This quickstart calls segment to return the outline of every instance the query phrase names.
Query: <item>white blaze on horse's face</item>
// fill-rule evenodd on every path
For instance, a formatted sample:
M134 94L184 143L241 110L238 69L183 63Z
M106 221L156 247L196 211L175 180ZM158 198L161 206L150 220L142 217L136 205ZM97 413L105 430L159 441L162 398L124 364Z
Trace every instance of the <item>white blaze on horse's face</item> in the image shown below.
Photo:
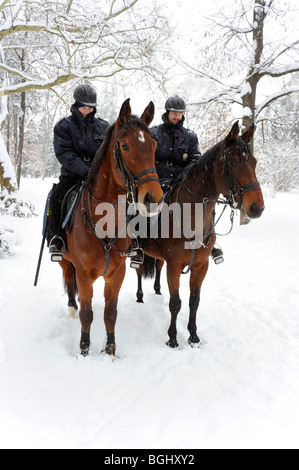
M144 134L140 129L139 134L138 140L143 143L145 143L145 139Z

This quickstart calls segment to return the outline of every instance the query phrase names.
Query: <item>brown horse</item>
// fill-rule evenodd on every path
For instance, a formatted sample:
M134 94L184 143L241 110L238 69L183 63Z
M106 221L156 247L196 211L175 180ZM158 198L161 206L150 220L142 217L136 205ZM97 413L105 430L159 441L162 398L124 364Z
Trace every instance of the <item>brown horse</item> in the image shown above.
M120 213L128 203L142 203L145 211L149 212L151 203L158 203L162 201L163 195L155 168L155 158L156 142L151 136L148 127L154 117L154 106L152 101L145 110L140 119L132 115L129 99L123 103L116 123L109 128L105 139L95 158L88 177L87 183L83 189L72 231L66 235L67 250L61 263L69 299L70 315L77 309L76 298L76 285L78 289L80 301L81 340L80 345L82 355L87 355L90 347L90 331L93 318L92 302L93 294L93 285L96 279L103 275L105 283L104 293L105 301L104 318L107 334L106 354L115 355L115 327L117 316L117 306L119 293L125 274L126 258L130 245L130 239L126 232L127 219L122 217ZM113 228L110 227L111 235L107 236L109 221L107 215L112 209Z
M190 311L188 329L190 333L189 341L191 345L199 344L200 340L197 334L196 317L200 299L201 286L208 270L209 257L214 246L216 238L214 227L214 210L216 203L228 204L234 209L243 209L247 216L254 219L260 217L264 209L263 195L255 174L256 160L250 150L249 144L252 139L255 128L253 124L242 136L239 136L239 126L237 121L225 139L203 155L201 159L192 166L183 180L176 185L168 201L168 206L174 208L167 213L168 220L164 219L162 210L159 232L156 238L147 237L144 248L145 253L156 260L157 274L155 284L156 293L160 294L159 276L164 262L167 261L167 278L170 295L169 307L171 314L171 323L168 332L170 338L167 344L171 347L178 347L176 323L181 304L179 293L180 276L185 268L191 272L190 281L190 299L189 303ZM181 227L183 226L182 211L175 215L176 208L185 208L189 206L193 229L196 225L196 208L199 204L201 208L201 238L194 229L194 236L192 240ZM146 257L144 267L137 269L138 279L137 301L141 302L143 295L141 283L142 272L150 277L154 275L153 264L151 258ZM169 223L169 238L161 235L163 227ZM179 224L181 229L179 236L176 234ZM220 194L224 195L225 199L219 199ZM164 213L167 208L164 204Z

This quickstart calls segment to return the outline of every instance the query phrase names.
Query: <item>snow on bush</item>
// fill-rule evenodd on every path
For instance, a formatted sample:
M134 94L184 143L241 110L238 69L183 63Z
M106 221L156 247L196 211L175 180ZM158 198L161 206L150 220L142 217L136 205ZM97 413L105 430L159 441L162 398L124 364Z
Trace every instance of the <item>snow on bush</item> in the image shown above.
M35 213L35 208L32 202L20 199L16 196L6 196L1 198L0 199L0 214L2 215L6 214L14 217L27 218L32 217Z
M14 253L14 247L17 243L17 236L15 232L12 229L4 227L5 226L0 225L0 254L5 253L9 255L13 255Z
M0 194L0 216L6 216L24 218L28 218L36 215L35 212L35 208L32 202L20 199L15 195L10 195L2 196ZM7 225L3 226L3 221L0 221L0 254L4 253L10 255L14 255L14 248L17 243L17 234L12 228Z

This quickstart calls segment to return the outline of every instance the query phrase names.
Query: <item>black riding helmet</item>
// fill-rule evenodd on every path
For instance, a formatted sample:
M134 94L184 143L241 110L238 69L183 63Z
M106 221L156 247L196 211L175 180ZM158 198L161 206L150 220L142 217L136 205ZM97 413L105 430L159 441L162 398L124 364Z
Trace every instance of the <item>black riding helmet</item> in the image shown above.
M74 99L81 104L85 106L94 107L98 106L97 105L97 94L95 89L91 86L87 84L82 84L84 85L80 85L75 89L74 94Z
M165 108L168 112L170 111L184 113L186 110L186 105L184 100L178 96L174 96L169 98L168 98L165 104Z

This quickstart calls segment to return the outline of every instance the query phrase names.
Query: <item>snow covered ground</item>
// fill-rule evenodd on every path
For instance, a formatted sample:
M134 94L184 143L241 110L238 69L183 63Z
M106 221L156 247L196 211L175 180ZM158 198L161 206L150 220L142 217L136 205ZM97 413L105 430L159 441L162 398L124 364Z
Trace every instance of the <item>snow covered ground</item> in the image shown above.
M23 179L21 196L34 201L39 217L24 219L2 217L1 221L14 227L19 235L14 257L0 256L0 448L61 448L144 449L261 448L299 448L298 422L299 418L299 247L299 194L278 194L276 198L266 197L266 209L261 219L244 226L237 225L229 236L218 240L225 252L225 263L219 266L211 265L203 287L198 323L202 345L201 349L191 349L187 343L188 297L188 278L182 278L183 307L178 323L180 350L171 350L165 345L170 316L168 310L168 296L164 270L162 298L153 294L152 281L144 282L145 305L135 304L136 274L129 267L120 298L116 335L118 360L114 362L99 353L106 342L103 318L102 278L95 285L94 311L95 318L92 330L92 352L89 358L77 358L80 333L80 320L67 320L67 300L63 292L60 267L50 262L45 249L38 287L32 287L41 238L41 216L51 181ZM228 214L221 227L224 233L229 226Z

